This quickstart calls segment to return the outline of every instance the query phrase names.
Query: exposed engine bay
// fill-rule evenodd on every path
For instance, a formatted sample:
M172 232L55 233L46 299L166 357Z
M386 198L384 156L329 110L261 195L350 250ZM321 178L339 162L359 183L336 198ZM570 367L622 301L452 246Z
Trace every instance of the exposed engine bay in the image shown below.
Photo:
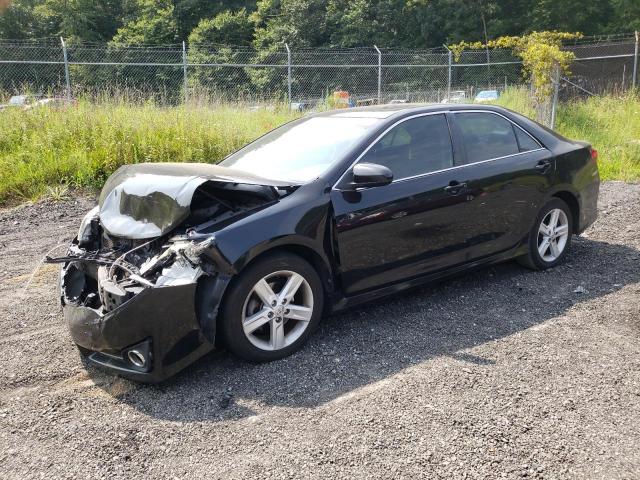
M145 196L136 195L126 188L120 188L117 213L108 210L113 203L104 202L87 214L80 227L77 238L70 246L66 256L47 260L67 264L62 273L63 302L109 311L118 307L145 288L182 285L196 282L203 275L212 275L230 269L215 247L215 231L236 220L276 201L287 192L271 186L205 181L197 186L191 196L189 205L183 206L179 200L157 190ZM148 232L153 229L162 234L152 239L125 238L112 235L101 221L104 215L112 222L116 216L125 217L115 223L119 229L126 223L130 236L136 237L139 231Z

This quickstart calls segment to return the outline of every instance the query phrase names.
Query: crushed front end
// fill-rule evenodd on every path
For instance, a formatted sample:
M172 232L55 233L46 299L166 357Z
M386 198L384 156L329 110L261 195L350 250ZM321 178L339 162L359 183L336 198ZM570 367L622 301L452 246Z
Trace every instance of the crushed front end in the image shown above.
M75 239L66 256L49 260L63 263L60 279L60 293L63 310L72 338L89 362L137 380L148 381L159 381L172 375L201 356L213 349L215 338L215 315L224 289L230 278L225 272L224 259L217 257L214 236L198 240L158 238L148 242L115 240L102 231L99 248L93 249Z
M139 381L157 382L172 375L214 348L217 311L226 287L234 273L232 266L216 246L215 231L277 201L281 193L272 185L256 185L253 179L231 179L229 171L210 165L139 164L122 167L107 181L101 195L99 205L84 217L76 237L64 257L48 258L49 263L62 263L60 279L60 298L71 335L83 355L90 363Z

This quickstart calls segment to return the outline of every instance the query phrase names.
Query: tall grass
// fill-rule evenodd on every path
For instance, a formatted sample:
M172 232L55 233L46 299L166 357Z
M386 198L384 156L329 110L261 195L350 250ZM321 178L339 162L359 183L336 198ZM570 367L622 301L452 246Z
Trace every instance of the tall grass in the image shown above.
M129 105L121 103L109 103L93 104L82 102L76 106L63 109L35 108L30 110L8 109L0 112L0 204L35 198L45 194L47 186L64 184L74 187L99 188L114 170L125 163L160 161L190 162L217 162L229 153L273 128L293 118L293 114L283 110L266 110L251 111L222 107L214 109L196 106L182 107L160 107L152 105Z
M599 167L601 179L609 180L640 181L640 94L631 92L621 96L607 96L591 97L587 99L563 103L559 105L556 131L568 138L589 141L599 153ZM535 119L535 115L527 88L514 88L506 91L497 103Z
M569 138L587 140L599 151L599 166L601 178L629 181L640 181L640 96L629 94L622 97L592 97L584 101L566 104L559 110L557 130Z
M283 109L250 111L238 108L202 106L195 104L184 107L162 107L150 104L133 104L114 101L95 104L87 102L65 109L36 108L29 110L8 109L0 112L0 205L39 197L58 186L100 188L108 176L121 164L148 161L215 162L269 130L297 116ZM599 152L601 177L606 180L613 179L640 181L640 96L629 95L625 97L597 97L561 105L558 114L557 131L570 138L588 140ZM533 113L526 88L506 91L499 103L533 118Z

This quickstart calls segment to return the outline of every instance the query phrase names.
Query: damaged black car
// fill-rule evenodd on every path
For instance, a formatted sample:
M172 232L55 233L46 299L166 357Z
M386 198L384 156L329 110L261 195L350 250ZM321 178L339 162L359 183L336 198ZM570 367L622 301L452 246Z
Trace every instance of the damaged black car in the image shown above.
M454 105L414 106L405 104L333 111L307 116L274 130L215 165L166 163L125 165L107 180L96 208L87 213L65 256L47 259L63 265L60 278L62 308L73 339L87 362L138 381L162 381L215 348L224 348L249 361L259 362L279 359L299 349L317 326L322 315L462 271L515 258L530 268L545 269L560 263L568 254L572 235L580 233L595 220L599 182L596 151L587 143L567 140L524 117L499 107Z

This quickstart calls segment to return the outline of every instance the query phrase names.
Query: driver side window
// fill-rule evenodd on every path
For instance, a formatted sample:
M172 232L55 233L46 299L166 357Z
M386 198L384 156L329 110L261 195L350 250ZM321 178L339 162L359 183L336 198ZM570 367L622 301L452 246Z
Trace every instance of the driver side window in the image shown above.
M384 165L392 171L395 180L406 178L445 169L453 166L453 153L448 124L444 114L438 114L418 117L402 122L388 132L377 142L370 149L359 161L363 162Z

